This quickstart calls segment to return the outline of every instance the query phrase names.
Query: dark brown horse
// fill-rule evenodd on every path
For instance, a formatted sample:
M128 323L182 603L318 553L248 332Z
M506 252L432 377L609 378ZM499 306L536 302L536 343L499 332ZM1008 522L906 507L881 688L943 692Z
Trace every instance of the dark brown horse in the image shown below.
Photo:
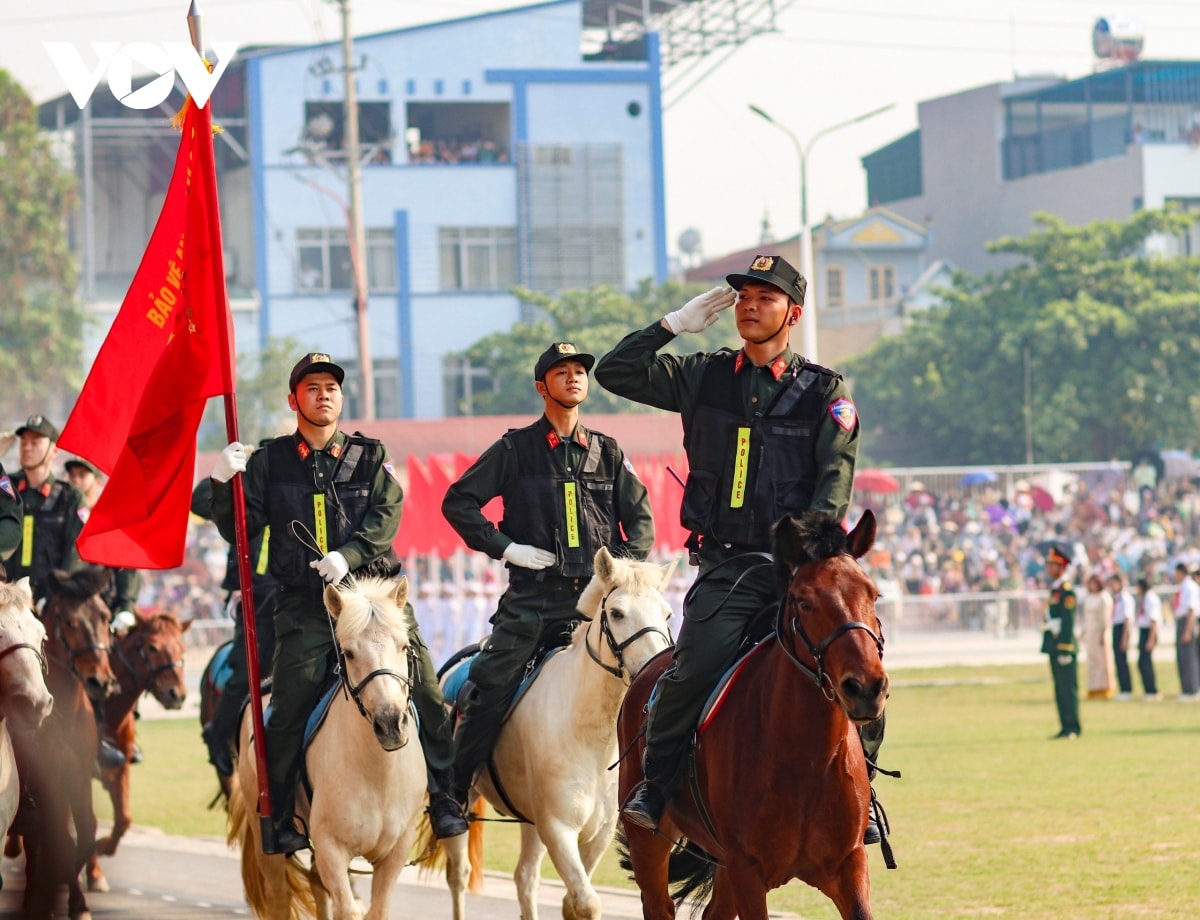
M72 920L85 920L91 916L78 877L95 844L96 822L93 810L91 777L98 746L97 727L89 693L103 700L119 689L108 659L110 611L99 596L109 580L107 571L90 568L70 575L56 570L48 578L49 597L41 615L47 632L48 685L54 697L54 711L35 735L14 737L19 767L27 795L14 824L22 839L26 860L26 882L22 916L31 920L51 918L60 887L68 886L68 911ZM68 829L73 821L74 840Z
M114 818L111 834L99 839L87 867L88 888L92 891L108 891L108 884L99 865L98 856L113 856L121 839L132 823L131 802L129 793L130 771L135 749L135 711L137 702L143 693L150 693L165 709L178 710L183 706L187 693L184 671L184 634L192 622L181 623L172 613L138 613L137 625L115 643L110 663L122 689L104 705L104 729L116 742L126 759L124 765L102 772L101 781L112 801Z
M863 843L871 792L857 727L881 717L888 694L888 679L882 663L883 638L875 609L878 589L856 561L874 542L876 522L869 510L849 535L830 517L812 514L783 520L775 529L775 563L788 587L778 611L775 636L764 641L749 657L721 707L701 734L695 753L696 779L671 801L657 834L625 822L630 860L642 897L644 917L656 920L675 917L676 905L668 889L671 852L675 838L688 838L692 859L675 859L673 869L690 862L685 876L672 871L670 881L684 881L683 894L708 899L704 920L767 920L767 892L798 877L832 898L843 918L870 920L868 861ZM638 746L620 762L620 793L622 802L641 779L640 734L649 692L671 659L663 654L639 674L627 696L619 718L620 749Z

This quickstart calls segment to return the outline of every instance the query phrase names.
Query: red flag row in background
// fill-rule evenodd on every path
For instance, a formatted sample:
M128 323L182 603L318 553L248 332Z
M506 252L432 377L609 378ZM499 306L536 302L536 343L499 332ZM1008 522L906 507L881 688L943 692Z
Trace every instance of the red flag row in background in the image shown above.
M413 554L435 554L443 558L466 546L441 513L441 505L450 484L461 476L476 458L461 453L439 453L420 458L410 453L407 457L408 487L405 492L403 519L394 548L401 557ZM635 473L647 487L656 533L656 549L672 553L682 550L688 533L679 523L679 508L683 488L668 470L669 466L686 482L687 472L686 459L673 453L629 458ZM483 509L484 516L495 524L499 523L502 513L501 500L495 499Z

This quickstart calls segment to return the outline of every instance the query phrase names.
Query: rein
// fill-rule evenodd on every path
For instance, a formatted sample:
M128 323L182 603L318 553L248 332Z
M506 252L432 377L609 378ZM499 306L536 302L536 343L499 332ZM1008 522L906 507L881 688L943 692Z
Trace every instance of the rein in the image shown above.
M47 660L42 649L29 643L16 643L0 651L0 661L12 654L20 650L25 649L32 651L39 662L42 673L46 675L48 671L48 667Z
M822 694L832 703L835 699L835 692L824 668L823 655L838 638L856 629L865 630L874 641L881 659L884 651L884 638L863 621L852 621L843 623L818 644L814 644L805 630L798 613L788 619L787 610L799 608L800 599L789 591L780 602L777 620L776 639L788 659L821 690ZM784 627L790 627L791 634L800 639L816 665L815 669L801 661L789 645L783 641ZM792 570L792 580L796 578L797 570Z
M584 644L591 659L605 671L619 679L624 679L625 674L629 673L629 684L634 676L630 671L624 660L624 651L633 643L644 635L654 633L666 639L669 645L673 645L673 638L670 634L655 626L647 626L635 632L623 642L618 643L612 631L607 611L607 600L616 589L603 595L599 622L601 634L617 662L617 667L604 663L598 653L594 651L588 639L594 619L587 617L581 617L589 623L584 639Z

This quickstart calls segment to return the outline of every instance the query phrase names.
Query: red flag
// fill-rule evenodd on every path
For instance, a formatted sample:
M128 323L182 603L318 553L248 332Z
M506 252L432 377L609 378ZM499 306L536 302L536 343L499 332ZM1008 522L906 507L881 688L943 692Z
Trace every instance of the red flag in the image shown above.
M189 102L183 123L181 144L163 207L140 265L59 440L63 447L88 459L111 476L77 542L80 555L88 562L134 568L158 569L178 567L183 560L199 423L209 397L233 392L231 360L233 332L224 279L210 112Z

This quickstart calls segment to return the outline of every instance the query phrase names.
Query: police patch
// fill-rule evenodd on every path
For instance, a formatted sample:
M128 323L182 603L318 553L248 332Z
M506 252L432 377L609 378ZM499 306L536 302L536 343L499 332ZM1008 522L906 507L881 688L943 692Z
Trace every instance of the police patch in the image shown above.
M85 524L87 523L91 513L91 509L86 506L81 506L77 512L79 519Z
M623 463L623 465L628 472L632 475L636 476L636 473L632 464L629 458L625 456Z
M15 501L18 500L17 494L13 487L9 477L7 474L0 476L0 491L2 491L9 496Z
M383 463L382 465L384 469L393 479L398 485L402 485L402 484L392 462L389 460Z
M837 424L846 431L852 430L858 420L855 406L851 401L845 398L840 398L829 406L829 412Z

